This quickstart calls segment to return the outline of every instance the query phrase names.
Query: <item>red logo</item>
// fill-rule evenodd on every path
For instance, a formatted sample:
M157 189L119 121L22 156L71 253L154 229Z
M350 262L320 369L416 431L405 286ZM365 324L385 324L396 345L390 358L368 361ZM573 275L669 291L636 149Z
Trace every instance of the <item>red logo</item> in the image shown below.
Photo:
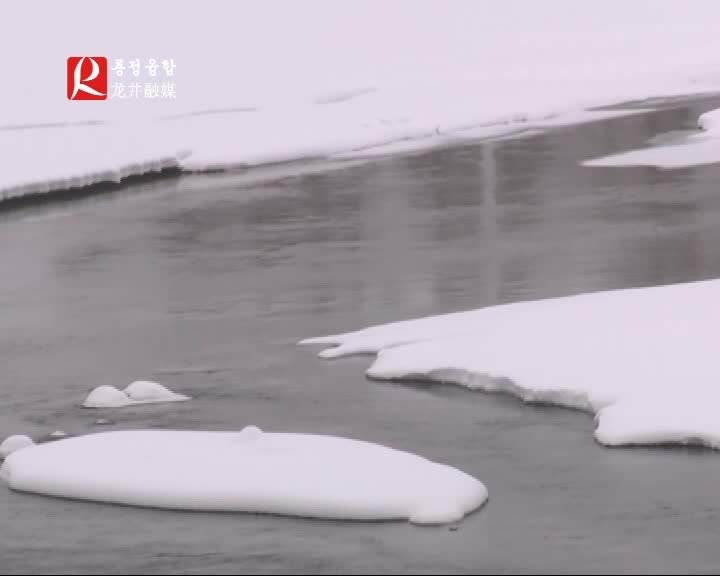
M69 100L107 100L108 89L107 57L69 57L67 61L67 96Z

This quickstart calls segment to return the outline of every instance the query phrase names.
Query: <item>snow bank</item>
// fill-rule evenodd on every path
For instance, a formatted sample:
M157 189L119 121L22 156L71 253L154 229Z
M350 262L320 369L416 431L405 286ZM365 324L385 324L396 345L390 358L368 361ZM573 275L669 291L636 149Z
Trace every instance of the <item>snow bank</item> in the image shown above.
M58 128L6 130L0 130L0 201L55 191L88 186L100 183L117 183L128 177L159 172L166 169L179 168L181 160L188 154L151 130L138 128L130 129L104 125L84 125Z
M720 401L720 390L714 380L717 370L717 327L720 322L720 280L649 288L622 290L490 307L474 311L382 325L350 333L306 340L302 344L338 345L321 353L326 358L359 353L378 353L367 374L378 379L425 379L458 384L473 389L510 392L528 402L550 403L592 411L597 417L596 439L603 444L696 443L720 449L720 426L716 416Z
M3 464L0 474L11 489L53 496L120 504L170 509L262 513L345 520L383 520L406 519L418 524L439 524L456 522L486 502L487 492L482 483L456 469L404 452L365 442L340 438L297 434L264 433L253 426L238 433L155 431L111 432L72 438L38 446L12 454Z
M28 447L34 445L34 441L27 436L21 435L15 435L9 437L0 444L0 460L3 460L13 453L17 451Z
M551 98L544 102L534 102L531 113L517 115L514 111L523 109L524 104L519 97L484 103L482 111L477 111L475 103L465 102L461 105L458 100L468 98L468 94L454 94L453 90L462 88L450 86L421 93L394 91L376 92L359 99L328 107L316 106L300 106L263 110L211 117L197 116L166 122L162 127L174 142L180 142L193 152L183 159L182 168L188 171L204 171L245 167L299 159L352 158L375 152L386 153L389 147L428 147L458 143L464 140L502 136L520 129L545 129L647 112L647 109L583 111L558 105Z
M159 383L145 381L135 381L123 391L111 386L104 385L96 388L89 394L83 404L84 408L115 408L141 404L187 401L190 397L175 393Z
M427 125L416 130L393 138L378 139L374 142L369 142L365 139L357 137L353 146L347 142L344 147L332 146L325 150L332 159L355 159L412 153L438 147L446 147L484 139L500 140L509 137L526 136L561 127L599 121L650 112L652 108L631 108L629 109L597 110L582 110L556 114L550 113L546 116L540 114L538 119L517 119L504 122L463 126L447 126L441 123ZM186 163L192 166L194 161L192 155Z
M590 160L583 162L585 166L594 167L650 166L665 169L674 169L720 162L720 109L704 113L698 117L698 127L703 131L699 134L694 134L670 144L634 150Z
M0 194L7 197L117 179L180 164L187 170L210 170L337 154L363 154L392 145L441 144L495 127L513 131L529 122L567 118L594 106L650 97L720 90L720 41L714 27L720 16L720 4L713 1L611 1L594 4L592 10L574 0L550 0L542 3L512 0L446 2L409 0L382 4L361 0L333 1L225 3L202 15L193 7L163 0L151 4L128 0L109 26L93 26L107 17L101 5L70 1L43 7L45 18L38 22L32 3L12 3L4 14L5 40L23 47L23 58L7 59L4 74L19 86L36 86L38 78L46 79L54 88L7 91L0 114L0 153L5 165L0 172ZM71 102L57 95L65 89L65 64L57 55L83 52L74 39L112 59L172 57L176 62L177 99ZM44 42L28 46L23 36L29 21ZM66 126L57 128L7 129L29 124ZM157 44L158 29L164 30L161 50ZM212 34L212 42L202 42L203 34ZM201 41L188 44L187 37L199 37Z
M336 107L326 110L319 108L242 112L219 115L197 115L118 127L113 124L89 125L0 131L0 156L3 160L0 176L0 201L95 185L101 183L118 183L129 177L146 175L172 169L196 172L232 169L300 159L351 158L374 152L388 154L390 146L411 144L417 148L456 143L468 138L495 137L517 130L512 122L469 130L463 126L456 110L451 107L441 115L425 116L419 108L412 118L398 101L397 110L382 118L382 102L377 102L374 107ZM643 111L644 110L568 113L567 123L583 122ZM528 128L563 124L562 116L552 116L534 123L528 123Z

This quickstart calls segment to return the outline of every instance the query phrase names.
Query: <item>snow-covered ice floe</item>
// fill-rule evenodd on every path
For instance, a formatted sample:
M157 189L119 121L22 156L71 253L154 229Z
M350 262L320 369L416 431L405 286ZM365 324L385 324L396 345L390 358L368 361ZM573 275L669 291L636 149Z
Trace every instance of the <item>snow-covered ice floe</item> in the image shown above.
M83 404L84 408L118 408L133 405L157 403L186 401L192 398L173 392L163 385L154 382L144 381L135 381L124 390L120 390L112 386L103 385L96 388L89 394Z
M664 169L675 169L708 164L720 163L720 110L713 110L701 115L698 119L698 127L701 131L669 144L654 146L633 150L585 161L581 164L590 167L609 167L646 166Z
M179 510L263 513L338 520L388 520L405 519L418 524L440 524L456 522L481 506L487 500L487 490L481 482L458 470L415 455L374 444L336 437L281 433L265 433L251 426L239 432L134 431L101 433L61 440L17 451L8 457L0 470L0 476L12 489L52 496L119 504Z
M604 292L495 306L482 309L382 325L350 333L305 340L301 344L336 345L320 353L325 359L360 353L377 353L377 357L367 373L371 378L407 380L421 379L458 384L473 389L510 392L528 402L549 403L586 410L597 415L596 440L607 445L658 444L667 443L698 444L720 449L720 387L717 382L718 330L720 323L720 279L702 282Z

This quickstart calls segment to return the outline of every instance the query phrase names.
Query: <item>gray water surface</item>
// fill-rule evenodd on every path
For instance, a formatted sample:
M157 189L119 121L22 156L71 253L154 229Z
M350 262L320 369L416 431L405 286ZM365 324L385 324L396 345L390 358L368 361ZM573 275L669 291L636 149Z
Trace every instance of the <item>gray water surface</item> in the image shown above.
M513 398L440 385L371 383L364 378L367 356L326 363L295 344L300 338L356 329L366 325L526 299L720 277L720 165L680 170L584 168L579 161L639 146L657 134L690 128L700 113L720 104L701 100L645 114L566 128L526 138L463 146L266 180L243 174L195 176L134 185L116 193L0 214L0 437L19 432L42 436L57 429L76 434L98 431L95 419L110 418L114 429L143 428L237 430L251 423L267 430L332 434L374 441L456 466L484 481L491 493L488 506L461 522L459 529L415 527L405 523L346 523L251 515L166 512L60 500L13 493L0 486L0 571L57 573L380 572L696 572L720 570L719 453L697 449L606 449L594 443L590 415L558 408L527 406ZM155 379L196 399L188 403L89 412L77 407L90 389L103 383L123 387L134 379Z

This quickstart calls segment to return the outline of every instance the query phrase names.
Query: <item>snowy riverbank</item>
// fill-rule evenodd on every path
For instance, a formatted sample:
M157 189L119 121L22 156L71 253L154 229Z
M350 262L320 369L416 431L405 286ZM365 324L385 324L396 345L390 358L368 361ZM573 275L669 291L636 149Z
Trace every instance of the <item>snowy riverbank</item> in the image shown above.
M448 139L474 137L571 119L590 107L646 98L720 91L720 59L714 27L720 8L715 2L608 2L591 9L566 0L538 4L529 2L396 2L390 7L369 1L334 3L317 0L298 7L281 4L287 18L278 19L273 3L216 6L222 18L212 18L213 45L184 42L189 29L196 30L203 16L188 8L160 2L142 9L144 18L130 20L132 6L116 17L121 21L100 35L82 23L99 18L97 5L78 2L78 19L58 28L53 18L34 24L49 41L32 47L19 62L10 62L8 75L32 85L29 73L44 75L63 87L64 57L54 50L76 27L83 42L73 48L78 51L102 52L110 57L153 56L159 50L154 23L161 16L169 20L161 51L177 61L177 98L158 101L69 102L55 91L8 92L0 119L0 197L5 198L118 180L167 168L191 170L221 169L302 158L347 155L406 141L447 144ZM13 7L7 19L18 30L32 15L32 3ZM121 24L127 19L135 34L129 37ZM20 45L22 38L11 33L8 41ZM58 128L36 127L59 122ZM56 19L66 20L64 8ZM57 7L48 5L49 17Z

